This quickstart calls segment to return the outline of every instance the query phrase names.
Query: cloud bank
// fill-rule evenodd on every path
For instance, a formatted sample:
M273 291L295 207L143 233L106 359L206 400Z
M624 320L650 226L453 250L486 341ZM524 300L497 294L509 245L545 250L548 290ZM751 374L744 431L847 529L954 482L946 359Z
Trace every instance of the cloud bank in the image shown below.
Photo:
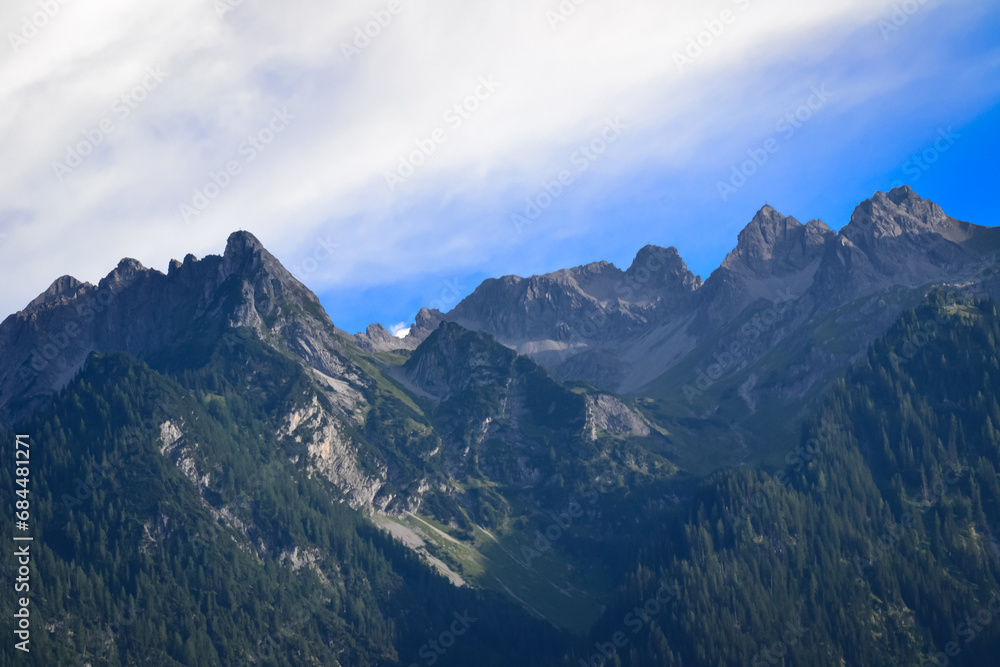
M898 2L885 0L845 0L804 3L787 0L740 0L699 3L579 0L489 2L400 0L331 5L314 0L176 0L165 2L47 0L4 2L0 17L7 47L0 62L0 270L3 274L0 314L17 311L62 273L95 282L126 255L163 270L171 257L219 252L231 230L250 229L315 291L388 285L446 272L490 271L503 257L539 261L551 245L584 234L615 234L574 220L574 211L588 209L637 173L675 173L677 181L640 184L651 189L688 188L681 175L705 173L711 196L732 162L769 134L778 109L794 114L819 85L832 92L823 113L834 118L867 107L945 66L891 48L942 8L937 0ZM986 5L959 2L937 29L945 42L958 36ZM969 77L997 70L997 62L977 60Z

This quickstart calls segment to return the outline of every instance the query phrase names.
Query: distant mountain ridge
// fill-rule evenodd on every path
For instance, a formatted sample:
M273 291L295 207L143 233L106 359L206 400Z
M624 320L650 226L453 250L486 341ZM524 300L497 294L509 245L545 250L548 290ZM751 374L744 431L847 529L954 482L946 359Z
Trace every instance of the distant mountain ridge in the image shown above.
M231 332L245 326L275 340L318 371L332 376L347 373L352 364L344 352L346 344L322 307L317 297L296 279L248 232L235 232L229 237L224 255L199 259L190 254L182 261L172 260L166 275L127 257L95 286L64 275L24 309L0 322L0 347L4 352L4 365L0 370L0 405L11 422L31 412L53 392L66 384L93 351L123 351L144 359L192 335L222 328Z
M151 410L145 396L135 396L156 440L150 460L180 474L187 493L261 558L282 544L284 560L297 567L312 558L337 559L312 536L293 545L266 529L267 521L242 519L245 509L299 479L313 480L327 501L345 504L397 536L401 529L408 545L455 583L479 584L526 606L539 604L552 624L583 629L600 612L595 594L605 586L594 573L601 565L585 559L555 572L525 568L515 535L531 535L531 524L565 508L576 487L605 477L644 495L677 470L665 455L670 443L632 405L607 394L563 386L534 361L499 344L489 335L444 322L414 350L386 354L336 328L313 293L294 278L248 231L230 235L224 254L171 262L166 275L127 258L95 286L63 276L26 308L0 323L0 421L24 425L52 408L76 410L67 390L100 406L89 422L72 428L115 428L120 412L104 409L107 394L124 406L113 387L140 372L154 384L162 381L186 403ZM467 570L440 551L430 552L426 525L400 526L418 512L461 537ZM590 523L596 534L621 528L626 515L594 512ZM259 465L268 460L281 471L265 485L253 484ZM90 390L91 377L110 367L112 377L101 391ZM545 596L542 582L556 582L572 595ZM66 433L64 442L48 443L56 453L74 447ZM368 335L383 339L389 336L382 327L370 327ZM139 523L162 519L142 516Z
M202 535L217 535L210 558L261 580L265 568L324 594L335 637L317 632L302 649L313 656L343 650L386 659L415 655L449 609L426 609L421 590L449 600L450 586L385 535L390 533L462 589L455 597L498 611L490 595L507 596L546 624L514 615L510 633L589 628L623 581L643 592L651 573L631 568L669 521L691 521L704 497L732 497L734 489L714 489L788 461L788 449L805 439L802 426L851 362L887 344L882 336L905 313L906 354L924 366L951 363L913 332L925 332L928 292L940 317L964 327L970 315L996 317L994 305L964 299L1000 295L999 230L954 220L906 187L864 201L839 234L817 220L802 224L765 206L740 234L736 247L705 282L690 271L676 249L645 245L625 271L603 261L542 276L489 279L449 314L423 309L406 339L395 338L379 324L354 337L337 328L313 294L248 232L232 233L222 255L173 261L165 274L126 258L95 286L64 275L23 310L0 322L0 421L25 425L44 442L46 479L52 479L45 529L59 535L58 571L71 571L84 544L94 562L113 569L117 552L131 556L155 545L174 545L160 553L182 579L187 557L200 558ZM131 651L150 645L188 664L221 634L209 627L160 638L159 619ZM481 644L509 643L503 624L482 624L485 635L442 658L442 664L468 665ZM247 625L237 642L240 651L205 664L242 664L259 629ZM70 624L53 635L66 655L75 655ZM985 358L994 359L995 323L973 335L987 338ZM120 474L129 486L120 493L95 479ZM1000 413L991 398L976 414L994 424ZM90 623L91 607L71 608L72 623ZM511 643L508 665L536 649ZM76 532L76 511L100 529ZM865 591L856 598L860 617L871 616ZM603 618L613 626L625 613L609 606ZM66 610L49 606L44 613L58 625ZM1000 442L994 428L975 424L989 442ZM283 613L279 604L254 614L255 619ZM906 474L914 486L922 473L907 462ZM386 590L408 599L386 604ZM140 446L127 444L139 423ZM722 525L708 522L698 541ZM93 470L84 487L73 475ZM204 590L230 590L228 579ZM750 535L753 550L771 548ZM921 449L903 442L901 456Z
M689 271L675 248L644 247L625 272L605 261L525 279L513 276L487 280L448 313L422 309L404 346L412 349L444 320L494 335L500 342L536 359L560 379L584 380L611 391L645 394L645 388L735 323L752 304L792 302L784 321L774 329L775 336L811 335L810 325L850 303L900 290L914 292L903 303L885 304L886 311L873 321L868 318L840 334L851 340L851 355L838 355L828 370L842 367L887 328L899 313L932 284L985 284L1000 247L1000 229L975 225L948 217L937 204L923 199L905 185L887 193L879 192L858 206L839 234L817 219L804 224L765 205L739 235L737 245L705 282Z
M541 363L557 380L586 381L602 390L666 400L675 416L704 414L714 403L692 404L689 397L704 393L706 372L735 345L742 350L722 378L710 378L715 402L735 397L753 411L760 402L794 403L815 394L933 285L950 285L970 296L996 296L1000 291L997 267L1000 230L958 221L905 185L861 202L839 234L817 219L804 224L765 205L739 234L736 246L705 282L691 272L675 248L645 245L625 271L603 261L527 278L511 276L487 280L447 314L422 308L407 338L397 338L377 324L354 336L337 329L315 295L299 282L248 231L231 234L224 255L171 261L166 275L127 258L95 286L64 275L22 310L0 323L0 346L6 357L0 372L0 420L14 421L29 414L69 381L92 351L125 351L147 360L183 339L213 331L233 332L245 327L298 358L321 377L332 378L343 419L365 406L361 394L372 382L352 357L355 353L413 352L444 321L489 334L502 344ZM751 321L768 309L778 314L761 327Z

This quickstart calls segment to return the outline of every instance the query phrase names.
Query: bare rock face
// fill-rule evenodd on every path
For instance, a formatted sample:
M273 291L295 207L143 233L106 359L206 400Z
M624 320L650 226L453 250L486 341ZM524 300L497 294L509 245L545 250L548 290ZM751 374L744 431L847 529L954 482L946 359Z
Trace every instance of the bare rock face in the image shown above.
M355 334L354 341L363 350L374 353L389 352L401 350L414 350L424 338L413 336L402 338L393 335L380 324L374 324L367 327L364 333Z
M410 359L404 367L407 376L413 384L428 395L438 398L445 398L457 392L465 391L474 386L505 386L510 377L516 353L497 344L489 336L479 332L473 332L453 323L444 322Z
M724 260L722 267L736 271L744 271L760 277L781 276L804 269L822 256L825 245L835 233L820 221L816 220L804 225L794 218L783 216L770 206L765 206L739 235L737 248Z
M362 375L345 352L345 337L333 325L316 296L300 283L247 231L230 235L224 255L198 259L189 254L182 262L172 261L167 275L143 267L139 262L126 258L96 286L66 276L54 281L53 285L24 309L0 322L0 345L5 363L0 367L0 420L12 422L36 409L73 377L91 352L128 352L143 360L200 332L218 331L231 337L252 335L290 352L323 374L363 384Z
M921 198L908 186L902 186L887 193L879 192L856 208L849 224L841 232L860 246L870 249L872 254L877 254L879 240L908 236L915 237L927 234L939 236L948 241L961 245L973 238L985 229L950 217L935 203Z
M885 193L880 192L856 207L849 224L842 229L838 241L829 248L820 274L817 278L817 290L823 297L842 303L863 294L871 293L892 286L915 287L936 282L963 281L975 275L994 254L1000 239L997 229L978 226L951 218L935 203L922 199L907 185Z
M86 284L79 281L71 276L64 276L54 281L52 285L29 304L27 309L38 308L48 305L54 305L58 303L64 303L71 300L80 294L81 290L85 289Z
M160 452L171 460L182 471L192 484L202 492L210 487L211 480L210 473L200 474L194 454L198 447L196 443L189 443L178 425L168 419L160 427Z
M804 224L764 206L740 234L736 247L704 283L688 269L675 248L642 247L627 271L603 261L530 278L511 276L488 280L449 313L421 309L407 338L396 338L378 324L353 337L335 327L316 296L294 278L247 231L231 234L224 255L171 261L166 275L126 258L95 286L64 275L21 311L0 322L0 420L12 422L36 410L75 375L92 352L124 352L150 362L208 345L251 343L298 362L314 383L271 416L278 439L296 452L295 464L334 483L355 508L415 507L429 488L425 462L445 479L483 470L495 481L527 487L543 482L548 447L530 433L548 432L564 443L582 443L603 437L657 437L647 421L610 391L662 398L712 364L730 354L734 384L728 390L751 414L767 401L794 401L833 377L933 284L958 284L973 296L1000 296L997 265L1000 230L958 222L905 186L864 201L838 235L819 220ZM419 426L370 439L364 432L389 380L408 390ZM164 451L199 488L211 484L175 422L166 422L160 434ZM391 368L381 353L410 352L405 365ZM574 391L555 380L583 380L599 388ZM782 353L772 369L758 364L776 349ZM236 525L235 514L222 507L219 517ZM407 439L405 448L377 438Z
M862 202L839 234L817 219L804 224L765 205L739 235L737 246L704 283L689 271L674 248L644 247L626 272L604 261L531 278L511 276L488 280L449 313L422 310L409 337L421 342L444 320L490 334L505 345L536 360L561 380L583 380L612 391L637 392L755 310L778 308L787 314L781 325L781 338L810 337L810 331L825 315L844 305L896 289L920 291L932 284L982 282L978 276L995 261L1000 244L1000 230L973 225L947 216L939 207L904 186ZM843 346L860 351L895 319L908 299L888 298L886 312L862 318L841 317L845 327ZM807 354L829 359L817 377L824 377L850 360L854 354Z
M646 437L650 435L651 429L645 419L635 412L619 399L606 393L587 397L587 424L591 439L598 437L602 432L617 436L635 436Z
M690 272L675 249L649 245L641 249L626 272L605 261L529 278L511 276L488 280L447 315L433 310L421 310L407 340L422 341L443 321L454 322L468 329L487 332L503 344L542 363L557 377L593 380L597 377L602 386L612 386L626 374L633 363L622 358L622 343L692 314L702 280ZM563 372L560 367L582 353L588 355L584 374ZM591 361L602 360L600 368ZM602 382L610 377L612 385Z
M819 220L804 225L792 217L783 216L770 206L764 206L739 235L737 246L709 278L700 294L699 313L693 330L705 336L735 318L749 306L760 299L771 302L789 299L788 295L801 296L811 283L820 265L825 247L837 235Z
M689 271L674 248L645 246L626 272L609 263L600 262L530 278L507 277L487 280L470 296L458 305L446 318L469 328L486 331L503 343L530 353L548 346L562 348L589 347L614 340L646 324L662 310L688 310L693 304L692 294L702 285L700 279Z
M382 470L380 476L370 476L360 467L356 444L346 435L344 423L322 407L318 398L314 395L309 405L290 411L277 436L307 443L309 459L305 466L309 472L323 475L343 492L354 509L373 507L375 498L384 483L386 471Z

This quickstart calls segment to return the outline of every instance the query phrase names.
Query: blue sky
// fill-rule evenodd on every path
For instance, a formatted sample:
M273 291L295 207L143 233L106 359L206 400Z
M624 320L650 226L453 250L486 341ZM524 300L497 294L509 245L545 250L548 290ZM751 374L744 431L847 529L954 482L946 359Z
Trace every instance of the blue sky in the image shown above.
M734 245L738 233L765 202L803 222L817 217L838 230L861 200L904 181L955 217L982 224L997 224L994 201L1000 108L1000 6L986 0L845 0L804 4L781 0L719 0L705 3L589 2L562 16L556 0L480 3L410 0L388 14L388 2L360 2L338 10L315 0L296 0L280 5L250 0L220 14L202 0L137 6L124 0L66 4L34 32L27 26L38 6L17 0L0 9L9 50L0 54L0 165L0 276L0 316L18 310L63 273L96 283L126 255L164 271L170 258L221 252L230 231L249 228L320 297L337 325L353 333L370 323L407 324L421 306L451 307L488 276L540 273L603 259L624 268L644 244L676 245L692 270L706 278ZM754 174L723 197L718 186L755 155ZM69 168L74 148L99 135L98 146ZM544 204L527 224L526 199ZM918 168L913 158L925 153L934 162ZM423 164L400 168L400 155Z
M604 259L626 269L638 249L648 243L677 246L691 270L706 279L735 244L737 234L765 202L803 222L818 218L837 231L848 222L855 207L874 193L904 182L938 203L953 217L985 225L999 225L997 206L1000 146L1000 100L996 65L1000 43L1000 9L988 10L961 36L942 34L938 24L948 7L907 22L898 31L886 30L877 22L859 31L827 57L834 63L864 42L882 43L877 58L861 66L882 70L889 78L907 62L937 61L902 87L873 92L866 104L839 106L836 94L788 139L783 131L779 148L741 190L723 202L717 187L743 155L730 147L741 138L747 150L758 150L793 106L765 105L748 118L755 131L736 139L719 133L720 148L696 170L643 162L612 178L596 178L549 209L536 224L558 229L567 236L540 249L529 240L511 249L505 267L493 273L476 270L436 273L419 282L322 292L322 299L330 312L340 314L338 325L353 332L376 320L389 325L409 322L420 306L443 304L450 307L487 277L506 274L529 275ZM805 99L811 84L839 67L822 61L797 68L775 67L774 78L800 78ZM968 63L993 61L993 79L978 79L965 69ZM587 195L590 186L603 192L599 200ZM733 105L751 92L737 91ZM503 218L503 212L491 211L490 217Z

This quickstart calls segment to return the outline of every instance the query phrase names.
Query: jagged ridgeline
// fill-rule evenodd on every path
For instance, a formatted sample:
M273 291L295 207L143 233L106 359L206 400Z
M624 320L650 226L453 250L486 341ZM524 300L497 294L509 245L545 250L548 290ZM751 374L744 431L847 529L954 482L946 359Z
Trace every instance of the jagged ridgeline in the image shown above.
M32 493L34 544L32 579L32 653L17 656L16 664L93 665L408 665L435 654L437 665L527 664L561 645L561 635L507 600L453 586L343 503L343 492L321 476L310 476L292 462L304 453L285 447L270 416L285 401L295 401L311 381L297 363L250 340L230 349L220 340L203 367L172 374L156 371L127 354L92 354L78 375L45 410L21 423L18 430L33 434ZM3 488L13 488L12 456L6 447L1 455ZM462 635L446 653L434 642L451 630ZM12 614L10 596L3 596L1 613ZM11 642L4 642L3 654L15 664ZM3 515L2 531L13 533L9 514Z
M233 233L222 256L188 257L161 273L127 259L95 286L63 276L28 306L0 323L0 421L32 436L33 523L32 622L35 664L377 665L608 664L918 664L926 656L979 660L997 648L990 609L996 578L996 314L985 298L1000 295L997 230L955 220L905 186L865 201L840 233L763 208L740 235L737 247L705 282L688 270L676 249L646 246L624 272L605 261L538 277L489 279L450 313L423 310L405 340L376 325L354 336L337 328L314 296L247 232ZM12 452L2 448L0 478L13 489Z
M673 522L643 554L586 641L563 661L568 666L614 648L613 665L994 665L1000 642L1000 490L997 473L1000 468L1000 404L1000 315L993 301L954 302L938 291L925 304L905 315L838 383L777 470L731 470L711 476L697 490L687 516ZM637 611L659 594L665 603L646 606L646 617ZM628 642L617 648L612 639L618 631Z
M127 259L96 286L65 277L0 326L0 340L9 353L0 372L1 411L15 421L36 417L92 361L91 354L123 354L184 388L215 419L230 421L244 432L273 440L242 463L225 458L229 450L191 432L203 422L162 410L157 416L138 411L157 439L159 453L182 472L214 519L258 542L258 531L284 530L280 521L266 528L239 518L237 510L287 482L287 471L266 464L275 456L329 497L371 517L456 582L492 590L557 626L583 631L600 612L601 600L643 534L631 530L653 517L644 500L661 494L677 469L668 459L668 439L628 402L590 387L561 385L540 366L485 335L445 321L414 350L378 351L335 327L315 297L247 232L232 234L224 255L172 262L166 275ZM282 532L277 557L297 566L314 545L296 542ZM587 519L550 530L552 520L588 497ZM270 470L276 482L252 483L259 469ZM208 463L199 458L212 450L223 457Z

